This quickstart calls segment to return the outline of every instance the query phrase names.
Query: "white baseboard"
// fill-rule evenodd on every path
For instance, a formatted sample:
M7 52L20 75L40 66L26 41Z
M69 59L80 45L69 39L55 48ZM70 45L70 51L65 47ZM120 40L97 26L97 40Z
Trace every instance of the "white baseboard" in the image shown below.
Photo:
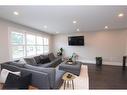
M108 65L121 66L122 66L122 62L112 62L114 61L110 62L106 61L108 62L104 62L101 64ZM96 64L96 62L95 61L85 60L77 60L83 62L83 63Z
M95 61L85 60L76 60L84 63L95 64L97 63Z
M108 65L121 66L122 66L122 63L120 62L103 62L103 64Z

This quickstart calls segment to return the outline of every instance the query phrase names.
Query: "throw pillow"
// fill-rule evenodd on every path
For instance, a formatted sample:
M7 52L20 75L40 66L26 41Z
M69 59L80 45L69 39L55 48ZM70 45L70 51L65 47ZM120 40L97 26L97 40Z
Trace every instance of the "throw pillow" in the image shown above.
M49 53L51 54L48 54L50 61L52 61L56 58L55 57L53 53Z
M41 61L41 57L39 56L35 56L34 58L37 64L39 64Z
M46 57L40 60L41 65L42 64L49 63L50 61L51 60L47 57Z
M26 64L26 62L22 57L18 62L22 64Z
M48 55L40 55L40 57L41 59L49 57Z
M37 64L34 58L25 58L23 59L27 62L25 63L36 66Z
M0 83L5 83L6 80L9 73L10 73L20 76L20 73L22 72L13 72L6 69L2 69L0 76Z
M44 55L40 55L40 58L43 59L44 57Z

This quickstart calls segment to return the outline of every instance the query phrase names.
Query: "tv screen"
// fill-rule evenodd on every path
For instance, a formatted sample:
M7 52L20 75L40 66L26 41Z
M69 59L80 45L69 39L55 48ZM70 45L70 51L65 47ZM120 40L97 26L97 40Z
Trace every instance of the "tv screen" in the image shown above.
M68 37L68 45L73 46L84 46L84 36L70 36L72 37Z

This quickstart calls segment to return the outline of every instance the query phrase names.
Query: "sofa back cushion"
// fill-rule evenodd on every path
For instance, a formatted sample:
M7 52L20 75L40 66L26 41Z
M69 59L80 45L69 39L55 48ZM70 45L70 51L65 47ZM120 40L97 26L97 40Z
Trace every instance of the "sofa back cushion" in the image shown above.
M34 58L37 64L40 64L41 60L41 57L39 56L35 56Z
M30 69L41 72L47 73L48 75L51 88L53 88L55 84L55 78L56 72L55 68L46 68L35 66L30 65L28 64L23 65L26 67L24 68Z
M8 64L13 65L20 67L24 67L25 66L23 65L27 63L22 63L20 61L18 62L11 62Z
M43 64L51 62L50 61L50 59L48 57L46 58L41 59L40 63Z
M40 55L41 60L40 61L41 64L49 63L50 61L49 57L47 56L49 55Z
M27 62L25 63L36 66L37 64L34 58L25 58L23 59Z
M51 62L52 61L56 58L55 57L53 53L49 53L48 56Z
M40 55L41 58L48 57L48 55Z

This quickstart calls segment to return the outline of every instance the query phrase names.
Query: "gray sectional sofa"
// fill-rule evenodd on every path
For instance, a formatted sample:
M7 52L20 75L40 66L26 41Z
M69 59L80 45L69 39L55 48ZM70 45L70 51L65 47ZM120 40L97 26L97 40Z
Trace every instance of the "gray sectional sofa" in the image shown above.
M1 64L1 69L7 69L12 71L16 71L27 72L32 74L31 85L40 89L59 89L62 84L63 80L62 82L62 77L65 72L66 71L59 70L59 65L62 61L61 57L56 57L52 54L54 53L51 53L47 55L42 55L36 56L29 58L24 58L25 61L24 62L20 60L19 60L8 62Z

